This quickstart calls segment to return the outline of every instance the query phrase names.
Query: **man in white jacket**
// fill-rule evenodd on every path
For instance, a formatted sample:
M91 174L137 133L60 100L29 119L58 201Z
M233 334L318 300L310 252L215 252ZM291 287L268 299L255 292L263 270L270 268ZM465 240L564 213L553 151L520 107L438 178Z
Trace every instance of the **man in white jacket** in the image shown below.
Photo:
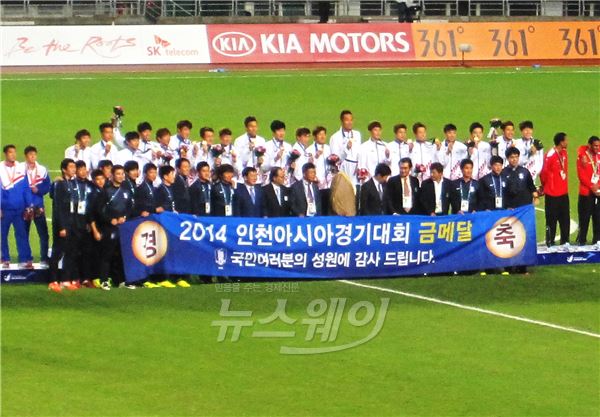
M358 184L357 175L359 148L361 143L361 135L359 131L353 129L353 113L349 110L343 110L340 115L341 128L331 136L330 141L331 152L339 156L341 161L341 171L345 172L355 185Z

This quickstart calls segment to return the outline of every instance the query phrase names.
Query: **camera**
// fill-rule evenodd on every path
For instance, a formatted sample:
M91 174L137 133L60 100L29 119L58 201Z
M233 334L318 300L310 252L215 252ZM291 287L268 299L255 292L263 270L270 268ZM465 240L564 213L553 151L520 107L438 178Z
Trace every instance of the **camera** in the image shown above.
M501 127L502 126L502 122L501 119L497 118L492 118L490 121L490 127L497 129Z
M124 116L124 110L122 106L114 106L113 108L113 112L117 118L120 118Z
M544 148L542 141L538 139L534 139L533 141L533 145L538 152Z

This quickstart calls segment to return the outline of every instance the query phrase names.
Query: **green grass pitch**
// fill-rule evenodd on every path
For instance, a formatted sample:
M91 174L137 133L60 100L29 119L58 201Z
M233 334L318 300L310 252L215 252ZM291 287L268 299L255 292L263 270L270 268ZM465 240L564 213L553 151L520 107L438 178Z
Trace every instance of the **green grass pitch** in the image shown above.
M243 285L234 294L212 285L197 285L190 289L117 291L84 290L65 294L49 294L44 286L2 286L2 414L9 416L104 416L281 415L528 416L599 415L600 347L598 338L332 281L299 282L295 291L268 291L270 284ZM132 128L141 120L149 120L155 129L166 126L173 130L177 120L187 118L193 122L195 135L201 126L228 127L241 134L243 117L257 115L264 137L271 119L280 118L287 123L290 142L297 126L323 124L331 131L337 129L339 110L349 108L354 112L356 127L366 134L366 125L375 118L383 122L385 139L391 139L393 123L426 122L431 136L440 134L444 123L455 122L463 139L471 122L496 116L517 122L530 118L548 150L555 132L566 131L570 138L570 186L572 217L576 220L577 181L575 167L576 147L600 131L600 73L596 67L527 69L387 69L204 73L50 74L3 75L1 85L1 143L15 143L21 151L28 144L38 145L40 162L55 170L76 130L86 127L97 136L97 125L109 117L113 104L126 107L125 127ZM600 334L600 266L537 267L530 276L472 276L366 280L360 282ZM307 305L314 299L347 298L347 307L362 300L379 304L382 296L391 300L381 332L366 344L341 352L316 355L282 355L280 346L314 347L326 344L305 340ZM242 329L239 342L217 342L218 328L210 324L220 318L221 299L231 299L231 310L251 310L255 320L267 317L275 311L276 299L287 299L287 314L298 321L290 326L279 321L261 330L295 330L296 336L290 340L251 337L252 329ZM342 323L336 343L347 343L366 337L365 330ZM538 212L538 241L543 237L543 213ZM32 231L33 253L39 252Z

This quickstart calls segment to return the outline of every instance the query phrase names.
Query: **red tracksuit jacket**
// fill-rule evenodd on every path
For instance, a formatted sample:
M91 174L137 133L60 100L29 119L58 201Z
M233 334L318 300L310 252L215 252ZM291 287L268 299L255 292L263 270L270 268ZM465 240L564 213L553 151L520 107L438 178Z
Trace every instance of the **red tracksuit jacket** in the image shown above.
M543 167L540 175L540 179L544 189L544 193L549 196L556 197L564 195L568 193L568 162L566 150L561 151L559 156L559 154L554 146L545 156ZM564 175L560 173L564 171Z
M599 176L600 174L600 154L595 155L589 150L589 146L584 145L578 148L577 171L580 184L579 187L579 195L588 196L591 194L591 188L592 184L591 180L594 173L594 168L593 164L596 164L596 171Z

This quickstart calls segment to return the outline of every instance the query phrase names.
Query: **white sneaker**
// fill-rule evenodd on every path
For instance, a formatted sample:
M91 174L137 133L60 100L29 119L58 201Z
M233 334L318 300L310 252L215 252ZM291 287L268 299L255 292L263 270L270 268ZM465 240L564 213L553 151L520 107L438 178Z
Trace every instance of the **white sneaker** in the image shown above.
M101 289L106 291L110 291L111 287L109 283L107 282L102 282L100 287Z
M123 282L119 284L119 288L134 289L138 288L135 285L126 283L127 282Z

